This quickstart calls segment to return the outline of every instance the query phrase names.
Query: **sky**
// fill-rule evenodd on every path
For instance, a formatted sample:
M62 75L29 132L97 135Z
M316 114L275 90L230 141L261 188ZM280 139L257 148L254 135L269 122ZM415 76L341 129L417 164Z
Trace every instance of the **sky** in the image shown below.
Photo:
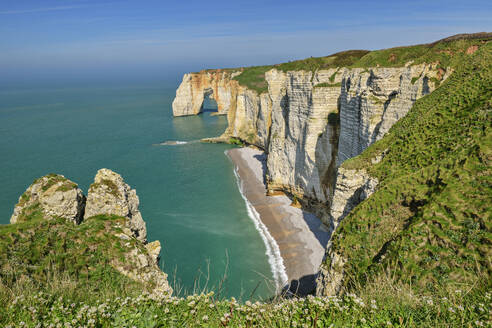
M197 1L177 0L173 1L141 0L108 1L104 0L0 0L0 82L29 80L111 78L117 79L175 77L187 72L208 68L246 66L277 63L314 56L322 56L348 49L376 49L430 42L459 33L492 31L492 2L479 0L373 1L328 0L320 1L221 0Z

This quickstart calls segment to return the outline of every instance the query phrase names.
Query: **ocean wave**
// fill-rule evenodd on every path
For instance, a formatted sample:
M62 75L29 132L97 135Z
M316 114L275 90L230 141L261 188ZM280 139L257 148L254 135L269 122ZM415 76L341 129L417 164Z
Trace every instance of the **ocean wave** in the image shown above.
M249 217L251 218L265 245L266 249L266 253L271 269L278 293L288 282L288 278L279 247L274 238L273 238L265 225L261 220L259 214L243 193L242 182L238 173L238 168L236 165L234 172L240 193L246 204Z
M161 145L160 146L164 145L165 146L172 146L183 145L187 144L196 143L200 141L200 140L183 141L175 140L168 140L170 141L165 141L161 143L155 144L153 144L157 146Z

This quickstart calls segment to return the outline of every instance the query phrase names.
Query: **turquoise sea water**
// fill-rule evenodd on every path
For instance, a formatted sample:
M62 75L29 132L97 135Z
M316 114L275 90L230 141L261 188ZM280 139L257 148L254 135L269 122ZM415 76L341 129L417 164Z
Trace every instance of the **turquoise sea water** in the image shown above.
M233 171L233 166L223 152L231 146L195 142L174 146L155 145L170 140L190 141L221 134L226 126L226 118L205 113L201 116L172 118L171 105L177 85L169 83L155 83L146 85L110 85L98 87L43 87L0 90L0 224L7 224L18 198L34 179L51 172L59 173L76 182L86 192L98 169L105 167L120 173L128 184L137 190L140 200L140 209L147 224L149 241L160 240L163 247L161 254L161 265L168 274L172 285L175 279L189 293L199 277L202 285L209 275L208 287L218 286L226 273L223 295L247 298L257 286L255 297L268 297L273 291L273 286L267 287L265 279L272 278L263 242L247 213L246 206L239 192Z

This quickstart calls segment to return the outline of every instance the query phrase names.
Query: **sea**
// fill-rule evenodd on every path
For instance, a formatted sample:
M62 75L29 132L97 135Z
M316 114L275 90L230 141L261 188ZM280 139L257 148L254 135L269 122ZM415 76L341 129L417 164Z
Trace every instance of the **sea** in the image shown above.
M129 83L119 82L81 85L59 84L27 85L0 88L0 224L8 224L14 207L19 197L35 179L49 173L61 174L79 184L86 195L98 169L108 168L122 175L126 183L136 190L140 200L140 210L147 225L149 241L159 240L162 246L160 266L169 275L168 279L176 294L181 296L202 291L214 291L219 297L234 297L238 299L267 299L275 293L275 284L265 244L253 221L238 187L233 165L224 152L232 145L199 143L200 138L219 136L227 126L226 117L211 115L217 108L213 101L207 100L204 105L204 114L194 116L173 118L172 103L178 83L174 81Z

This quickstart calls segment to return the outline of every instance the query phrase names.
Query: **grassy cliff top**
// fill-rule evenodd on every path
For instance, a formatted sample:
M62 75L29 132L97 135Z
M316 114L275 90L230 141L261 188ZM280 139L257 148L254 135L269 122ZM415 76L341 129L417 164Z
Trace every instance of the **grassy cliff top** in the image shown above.
M340 52L328 56L320 57L312 57L274 65L256 66L239 68L221 69L224 72L243 72L234 78L240 84L245 86L260 93L267 92L267 84L264 73L274 68L285 72L290 71L298 71L302 70L315 72L314 71L318 70L342 67L354 68L355 67L365 68L374 67L399 67L403 66L409 62L413 64L430 63L439 62L441 67L455 67L458 63L462 61L467 52L475 51L474 46L479 47L492 39L492 33L483 33L465 34L461 34L449 37L432 43L371 51L365 50L352 50Z
M492 43L487 43L466 59L455 63L455 72L434 92L418 100L406 116L395 124L384 138L371 146L360 155L345 162L342 167L355 170L366 169L370 175L377 178L379 182L376 192L358 206L342 221L333 239L333 250L349 259L344 269L348 276L344 284L350 289L374 280L384 272L391 272L395 279L421 290L432 292L443 289L456 289L469 290L476 284L491 289L492 257L492 143ZM384 153L384 159L373 165L371 160ZM450 41L470 45L474 40Z
M144 290L145 286L135 282L116 271L110 264L120 261L122 263L126 262L125 254L137 247L144 248L142 244L134 239L123 240L118 237L125 225L126 218L109 215L100 215L85 220L79 226L62 218L48 220L42 217L19 223L6 225L0 225L0 304L13 295L31 290L48 291L65 295L70 292L72 299L84 300L89 298L119 295L124 296L131 291Z

